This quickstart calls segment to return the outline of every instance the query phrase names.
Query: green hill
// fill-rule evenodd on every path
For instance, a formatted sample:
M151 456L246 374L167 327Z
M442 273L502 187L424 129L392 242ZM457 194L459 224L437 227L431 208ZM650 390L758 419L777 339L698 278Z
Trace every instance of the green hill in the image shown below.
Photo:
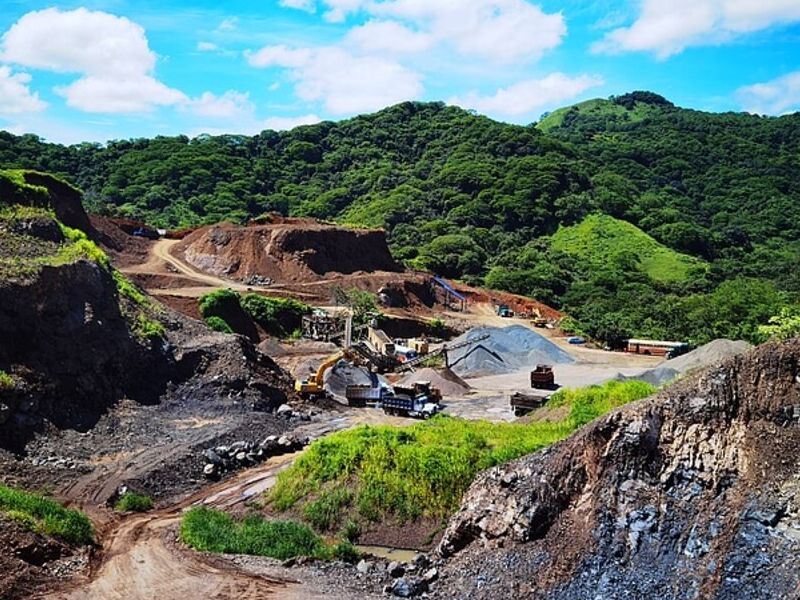
M395 259L451 277L532 295L575 314L593 332L610 319L625 320L626 332L672 336L687 318L671 312L678 298L698 297L701 303L730 281L764 292L752 282L769 286L788 303L800 294L800 113L773 118L734 113L714 114L679 108L657 94L640 91L557 110L536 126L506 125L443 103L408 102L339 122L325 122L284 132L266 131L254 136L161 137L64 146L0 131L0 169L33 169L55 173L82 189L89 210L139 218L161 227L179 227L227 220L243 222L268 211L386 229ZM692 270L688 259L674 260L668 252L646 252L628 262L623 252L601 269L547 241L597 213L629 224L667 249L708 263L708 269ZM628 234L619 245L634 245ZM742 315L731 315L731 322L742 321Z
M601 119L619 125L637 123L672 105L662 98L651 94L640 93L621 97L625 100L619 101L615 99L592 99L570 106L558 109L542 118L536 127L547 134L560 127L568 127L575 121L581 118ZM628 99L631 95L634 99Z
M704 261L674 251L661 244L634 225L606 215L595 214L588 217L579 224L560 228L552 238L552 249L584 259L593 267L601 267L627 260L634 260L638 268L654 280L663 283L688 281L693 271L706 268Z

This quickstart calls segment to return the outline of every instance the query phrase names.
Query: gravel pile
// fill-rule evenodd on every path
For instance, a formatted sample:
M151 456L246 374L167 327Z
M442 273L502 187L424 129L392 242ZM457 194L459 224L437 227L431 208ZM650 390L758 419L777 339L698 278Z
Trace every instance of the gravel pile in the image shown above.
M399 385L410 385L417 381L430 381L433 387L438 388L444 396L459 396L471 390L471 386L449 369L441 369L425 368L408 374L399 381Z
M449 357L451 369L460 376L472 377L504 374L535 367L536 364L560 364L571 363L574 359L565 351L541 335L524 326L516 325L505 328L485 327L474 329L456 339L453 343L458 343L488 335L488 339L483 340L475 344L453 351Z
M717 339L688 353L667 361L658 367L643 372L633 376L618 376L617 379L624 380L631 379L642 380L657 386L663 385L675 379L679 376L695 370L705 368L716 364L727 358L741 354L751 349L752 345L744 341L734 341L726 339Z
M346 401L345 392L348 385L369 385L373 387L377 387L386 383L381 377L374 373L370 372L368 368L355 366L343 361L341 361L325 373L324 387L333 397L340 401Z

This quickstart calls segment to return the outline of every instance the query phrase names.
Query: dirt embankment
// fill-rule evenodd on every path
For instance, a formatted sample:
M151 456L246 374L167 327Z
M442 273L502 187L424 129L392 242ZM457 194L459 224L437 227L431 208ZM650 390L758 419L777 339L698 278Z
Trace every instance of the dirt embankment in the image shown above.
M403 270L392 258L387 245L384 232L380 230L355 230L314 223L281 223L245 227L223 224L200 229L188 235L179 246L179 251L188 263L205 272L234 279L243 280L256 276L278 281L314 282L334 274L354 274L360 272L399 272Z
M472 485L440 544L440 553L449 558L435 598L487 598L528 597L576 600L590 597L687 599L692 598L796 598L800 589L800 458L795 450L800 446L800 339L782 344L769 344L684 381L652 398L612 412L567 440L544 451L482 473Z

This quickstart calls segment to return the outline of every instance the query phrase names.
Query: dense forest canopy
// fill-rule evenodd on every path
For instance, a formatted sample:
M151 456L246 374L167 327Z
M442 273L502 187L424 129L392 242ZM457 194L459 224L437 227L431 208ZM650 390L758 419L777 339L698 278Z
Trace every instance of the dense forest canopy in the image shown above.
M636 92L606 100L594 100L553 112L535 126L502 124L441 103L406 103L338 123L327 122L283 132L265 131L255 136L162 137L65 146L45 143L35 137L0 133L0 168L31 168L57 173L84 189L89 209L141 218L158 226L177 227L228 220L242 221L270 210L357 225L386 227L394 255L409 264L455 278L538 297L570 312L575 329L613 344L631 335L687 339L697 344L719 336L757 338L757 327L798 299L800 277L800 113L773 119L744 114L712 114L679 108L654 93Z

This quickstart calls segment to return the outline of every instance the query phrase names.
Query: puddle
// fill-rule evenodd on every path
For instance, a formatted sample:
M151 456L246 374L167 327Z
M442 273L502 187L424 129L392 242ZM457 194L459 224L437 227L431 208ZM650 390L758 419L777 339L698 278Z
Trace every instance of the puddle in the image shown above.
M417 551L378 546L356 545L356 549L363 554L368 554L377 557L387 559L391 561L406 562L411 562L418 553Z

